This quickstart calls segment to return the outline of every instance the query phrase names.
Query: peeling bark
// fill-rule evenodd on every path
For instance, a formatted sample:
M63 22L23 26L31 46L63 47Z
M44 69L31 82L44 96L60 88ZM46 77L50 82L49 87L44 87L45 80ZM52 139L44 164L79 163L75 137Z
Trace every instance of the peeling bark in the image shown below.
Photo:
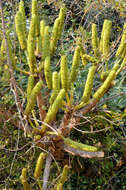
M63 145L63 147L64 151L65 151L75 156L79 156L85 158L100 158L104 157L104 152L99 152L101 151L95 152L89 152L81 150L76 149L65 145Z
M47 190L47 186L50 173L50 169L52 161L52 158L51 153L49 153L46 159L46 162L43 176L43 190Z

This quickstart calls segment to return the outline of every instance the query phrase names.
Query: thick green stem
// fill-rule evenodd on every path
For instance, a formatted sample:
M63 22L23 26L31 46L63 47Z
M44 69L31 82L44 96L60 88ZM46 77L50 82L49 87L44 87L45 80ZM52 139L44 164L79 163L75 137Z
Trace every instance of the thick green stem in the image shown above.
M39 179L42 173L42 169L44 160L45 158L45 154L44 153L40 153L39 157L37 161L34 173L34 177L37 179Z
M117 64L119 63L115 64L113 68L104 82L101 87L97 90L93 96L93 98L94 98L99 101L101 97L102 99L103 96L110 86L112 81L115 79L117 70L118 70L119 64Z
M97 148L93 146L88 145L76 142L68 138L63 138L65 144L76 149L82 150L90 152L96 152L97 150Z
M61 90L60 91L57 97L54 102L50 107L46 116L44 122L48 124L51 122L52 122L55 117L57 112L58 112L59 108L63 107L62 106L62 102L65 95L65 90L63 89ZM42 125L42 127L41 132L44 133L47 127L46 125Z
M89 101L92 91L94 76L95 72L97 67L95 66L91 66L93 67L90 67L87 78L84 91L83 95L82 100L83 103L87 103Z
M124 58L125 54L122 52L125 52L126 48L126 24L125 22L123 29L123 33L120 44L116 53L116 57L119 57Z
M92 24L92 45L95 57L96 56L98 56L98 44L99 46L98 41L97 28L96 24Z
M61 80L62 88L64 88L67 93L69 86L68 68L67 63L67 59L65 55L64 54L61 58L61 66L60 64L61 68L60 66Z
M39 81L35 86L31 92L31 95L29 96L25 111L25 115L29 115L33 109L35 105L35 102L37 98L37 96L39 93L42 87L43 83L42 81Z
M70 82L72 83L76 81L77 76L79 68L80 62L80 48L78 45L75 50L73 59L71 71L70 76Z
M31 188L27 181L27 175L26 177L27 171L27 169L25 168L22 169L22 175L21 173L20 179L24 188L24 190L31 190Z

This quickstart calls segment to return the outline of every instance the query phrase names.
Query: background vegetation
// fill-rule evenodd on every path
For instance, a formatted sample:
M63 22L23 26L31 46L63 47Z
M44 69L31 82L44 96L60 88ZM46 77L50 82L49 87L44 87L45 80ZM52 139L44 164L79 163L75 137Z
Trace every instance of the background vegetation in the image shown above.
M50 180L53 184L54 176L60 175L62 168L65 164L71 165L71 171L68 176L68 181L64 184L64 189L75 190L82 190L89 189L94 190L103 189L114 190L118 189L122 190L126 188L126 111L125 107L126 103L126 72L125 67L116 80L116 85L107 93L93 110L82 119L78 130L78 126L71 134L72 139L83 141L87 144L91 143L101 148L105 153L104 158L95 159L91 159L76 157L66 154L64 156L61 160L54 161L51 173ZM67 15L65 21L65 26L61 40L62 44L61 49L59 48L59 56L63 53L66 52L68 56L68 60L72 62L73 51L75 47L77 36L81 36L83 40L83 45L85 46L87 53L91 51L91 24L96 23L98 27L98 35L100 35L104 19L108 19L112 21L111 43L113 50L113 54L116 50L123 30L123 26L126 21L126 3L123 1L104 1L100 0L92 1L80 0L70 1L68 0L64 1L38 0L40 18L45 20L48 25L52 26L62 4L65 3L67 8ZM4 72L6 69L5 65L0 65L0 175L0 189L18 189L16 190L23 189L19 178L23 167L27 167L29 175L28 181L32 184L34 190L36 187L36 182L33 176L35 165L41 149L35 145L30 136L25 138L23 131L18 127L18 114L13 95L8 78L9 73ZM3 1L4 15L7 29L9 29L12 37L15 56L23 69L24 67L23 62L26 62L18 45L18 41L15 32L14 17L17 11L19 1L9 0L11 1ZM84 69L80 70L78 79L76 85L76 94L74 94L75 100L79 100L83 93L83 89L79 82L87 78L88 66ZM21 93L26 89L27 79L24 75L19 75L19 73L15 72L15 77L20 89ZM31 12L31 0L26 0L25 4L26 15L29 19ZM2 41L2 28L0 22L0 44ZM99 81L96 76L94 89L99 85ZM24 96L23 103L25 103L25 94ZM112 59L110 65L114 64ZM54 60L57 61L59 57L58 57ZM83 130L86 133L82 133Z

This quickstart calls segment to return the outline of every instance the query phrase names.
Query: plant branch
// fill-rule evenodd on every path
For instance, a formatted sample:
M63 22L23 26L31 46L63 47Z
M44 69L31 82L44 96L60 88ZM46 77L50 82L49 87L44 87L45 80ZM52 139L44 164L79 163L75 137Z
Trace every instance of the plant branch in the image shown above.
M45 106L44 100L43 99L42 94L40 91L37 97L37 104L39 109L39 113L41 121L44 121L45 115L46 117L46 112L43 107Z
M104 152L99 152L101 151L95 152L90 152L76 149L65 145L63 145L63 150L75 156L79 156L85 158L100 158L104 157Z
M43 190L47 190L47 186L50 172L50 169L52 161L52 156L50 152L49 151L47 158L46 157L46 162L43 176Z
M86 106L82 109L81 108L81 112L80 110L81 114L85 115L87 113L94 107L95 107L98 102L99 101L95 99L91 99L93 100Z

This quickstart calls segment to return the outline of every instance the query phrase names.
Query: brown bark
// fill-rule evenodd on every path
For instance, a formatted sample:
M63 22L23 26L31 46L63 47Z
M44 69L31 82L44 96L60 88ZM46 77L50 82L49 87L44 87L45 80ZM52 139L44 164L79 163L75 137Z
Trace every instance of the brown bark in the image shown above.
M40 91L37 97L37 104L39 109L39 113L41 121L44 121L45 115L46 117L46 112L43 108L45 105L42 95L42 94Z
M48 155L46 159L46 162L43 176L43 190L47 190L47 186L49 177L51 164L52 162L52 158L51 153L48 153Z
M78 156L86 158L100 158L104 157L104 152L99 152L101 151L95 152L89 152L81 150L76 149L65 145L63 145L63 150L75 156Z
M81 108L81 112L80 110L81 114L85 115L87 113L94 107L95 107L98 102L99 101L95 99L91 99L93 100L86 106L82 109Z

